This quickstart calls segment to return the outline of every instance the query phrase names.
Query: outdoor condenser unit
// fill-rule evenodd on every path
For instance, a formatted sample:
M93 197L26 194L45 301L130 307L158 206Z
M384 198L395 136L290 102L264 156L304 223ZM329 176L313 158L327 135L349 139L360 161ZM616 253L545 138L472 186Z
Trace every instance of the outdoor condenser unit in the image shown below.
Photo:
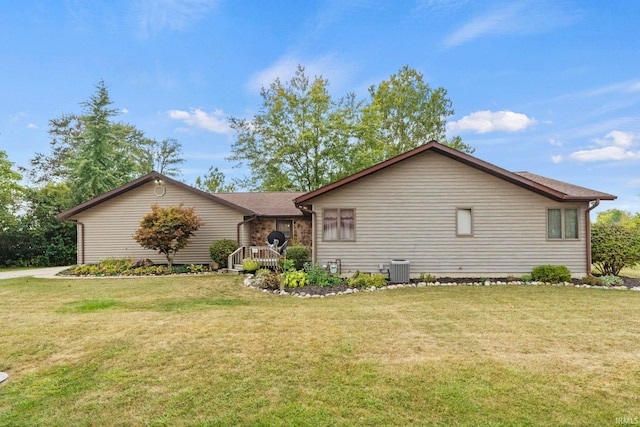
M407 260L395 259L390 260L389 278L391 283L409 283L410 277L410 262Z

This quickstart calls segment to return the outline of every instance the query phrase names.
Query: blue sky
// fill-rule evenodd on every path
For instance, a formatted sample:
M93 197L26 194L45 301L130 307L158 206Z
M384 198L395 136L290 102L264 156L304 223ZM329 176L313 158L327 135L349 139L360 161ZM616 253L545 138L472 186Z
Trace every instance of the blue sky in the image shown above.
M599 209L615 208L640 212L640 3L636 1L486 1L444 0L386 1L342 0L310 1L154 0L71 0L47 1L28 0L3 3L0 13L0 145L15 164L26 166L36 152L49 152L48 121L65 113L80 112L80 103L88 99L100 78L106 82L120 120L134 125L154 139L176 138L182 145L185 161L180 179L191 184L211 166L218 166L230 179L246 173L226 161L234 137L226 123L227 116L251 117L260 105L259 89L277 77L287 81L300 63L310 74L329 78L331 91L337 98L351 91L364 98L370 85L379 83L406 65L421 71L432 87L446 87L456 113L449 120L448 130L476 148L475 156L511 171L527 171L618 195L618 201L603 203Z

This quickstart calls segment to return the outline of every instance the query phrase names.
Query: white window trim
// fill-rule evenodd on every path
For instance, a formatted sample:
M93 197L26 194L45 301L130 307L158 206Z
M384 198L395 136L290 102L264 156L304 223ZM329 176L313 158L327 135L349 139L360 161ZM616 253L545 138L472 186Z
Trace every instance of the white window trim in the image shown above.
M456 207L455 212L455 225L456 237L474 237L474 209L470 207ZM461 211L470 211L470 233L460 233L459 230L459 222L458 224L459 219L458 212Z

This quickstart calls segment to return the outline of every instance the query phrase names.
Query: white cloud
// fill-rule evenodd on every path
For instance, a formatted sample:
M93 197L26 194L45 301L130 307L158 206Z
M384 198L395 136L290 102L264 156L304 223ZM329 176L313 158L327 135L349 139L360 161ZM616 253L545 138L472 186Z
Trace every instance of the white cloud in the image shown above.
M138 0L136 4L138 24L141 33L144 37L158 33L166 29L173 30L184 30L194 21L200 19L217 5L218 0Z
M549 141L550 144L554 146L561 147L564 145L564 142L561 140L557 138L551 138Z
M36 129L39 127L36 124L32 123L28 123L27 126L27 128L32 129Z
M208 113L199 109L192 109L191 111L173 110L168 111L169 117L175 120L179 120L192 127L203 129L213 132L223 134L229 134L231 130L228 125L223 111L218 109L210 113Z
M579 162L613 161L632 160L640 160L640 150L632 150L638 145L634 142L637 138L633 134L620 131L612 131L603 138L595 141L601 147L576 151L570 154L570 158Z
M576 10L570 10L559 2L538 0L534 2L521 1L509 2L506 6L489 11L484 14L473 19L446 37L443 43L445 47L449 48L461 45L467 42L487 35L524 34L533 34L546 32L566 25L576 18Z
M124 114L128 114L129 112L130 111L126 108L122 108L121 113Z
M24 118L28 117L28 115L26 113L22 112L18 112L18 113L9 115L9 120L14 123L19 121Z
M460 120L451 122L447 124L447 130L451 132L474 131L481 134L501 131L514 132L522 130L536 123L534 119L530 118L524 114L510 111L502 111L494 112L486 110L476 112L464 117Z
M603 86L582 92L576 95L583 97L593 97L615 93L621 93L626 94L635 92L640 91L640 80L630 80L617 83L615 83L607 86Z
M457 9L461 7L467 3L467 0L416 0L416 9L426 9L438 11L441 10L446 10Z
M551 157L552 162L557 164L563 161L563 156L561 155L555 155Z
M315 76L321 76L329 80L331 89L338 89L346 84L350 76L354 74L356 68L354 65L342 60L331 54L327 54L316 58L306 59L292 55L286 55L277 60L274 64L263 70L254 73L246 84L246 89L251 92L259 92L262 87L267 88L278 77L282 83L289 81L294 75L299 64L305 67L305 75L311 79Z

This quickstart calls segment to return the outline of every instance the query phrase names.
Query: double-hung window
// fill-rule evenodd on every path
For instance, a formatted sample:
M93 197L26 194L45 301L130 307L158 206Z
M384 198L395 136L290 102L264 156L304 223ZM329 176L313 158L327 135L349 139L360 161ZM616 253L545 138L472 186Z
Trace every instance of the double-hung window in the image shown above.
M579 220L578 209L573 208L569 209L551 208L547 210L547 238L555 240L558 239L579 239Z
M355 240L355 209L333 208L335 209L323 209L323 240Z

